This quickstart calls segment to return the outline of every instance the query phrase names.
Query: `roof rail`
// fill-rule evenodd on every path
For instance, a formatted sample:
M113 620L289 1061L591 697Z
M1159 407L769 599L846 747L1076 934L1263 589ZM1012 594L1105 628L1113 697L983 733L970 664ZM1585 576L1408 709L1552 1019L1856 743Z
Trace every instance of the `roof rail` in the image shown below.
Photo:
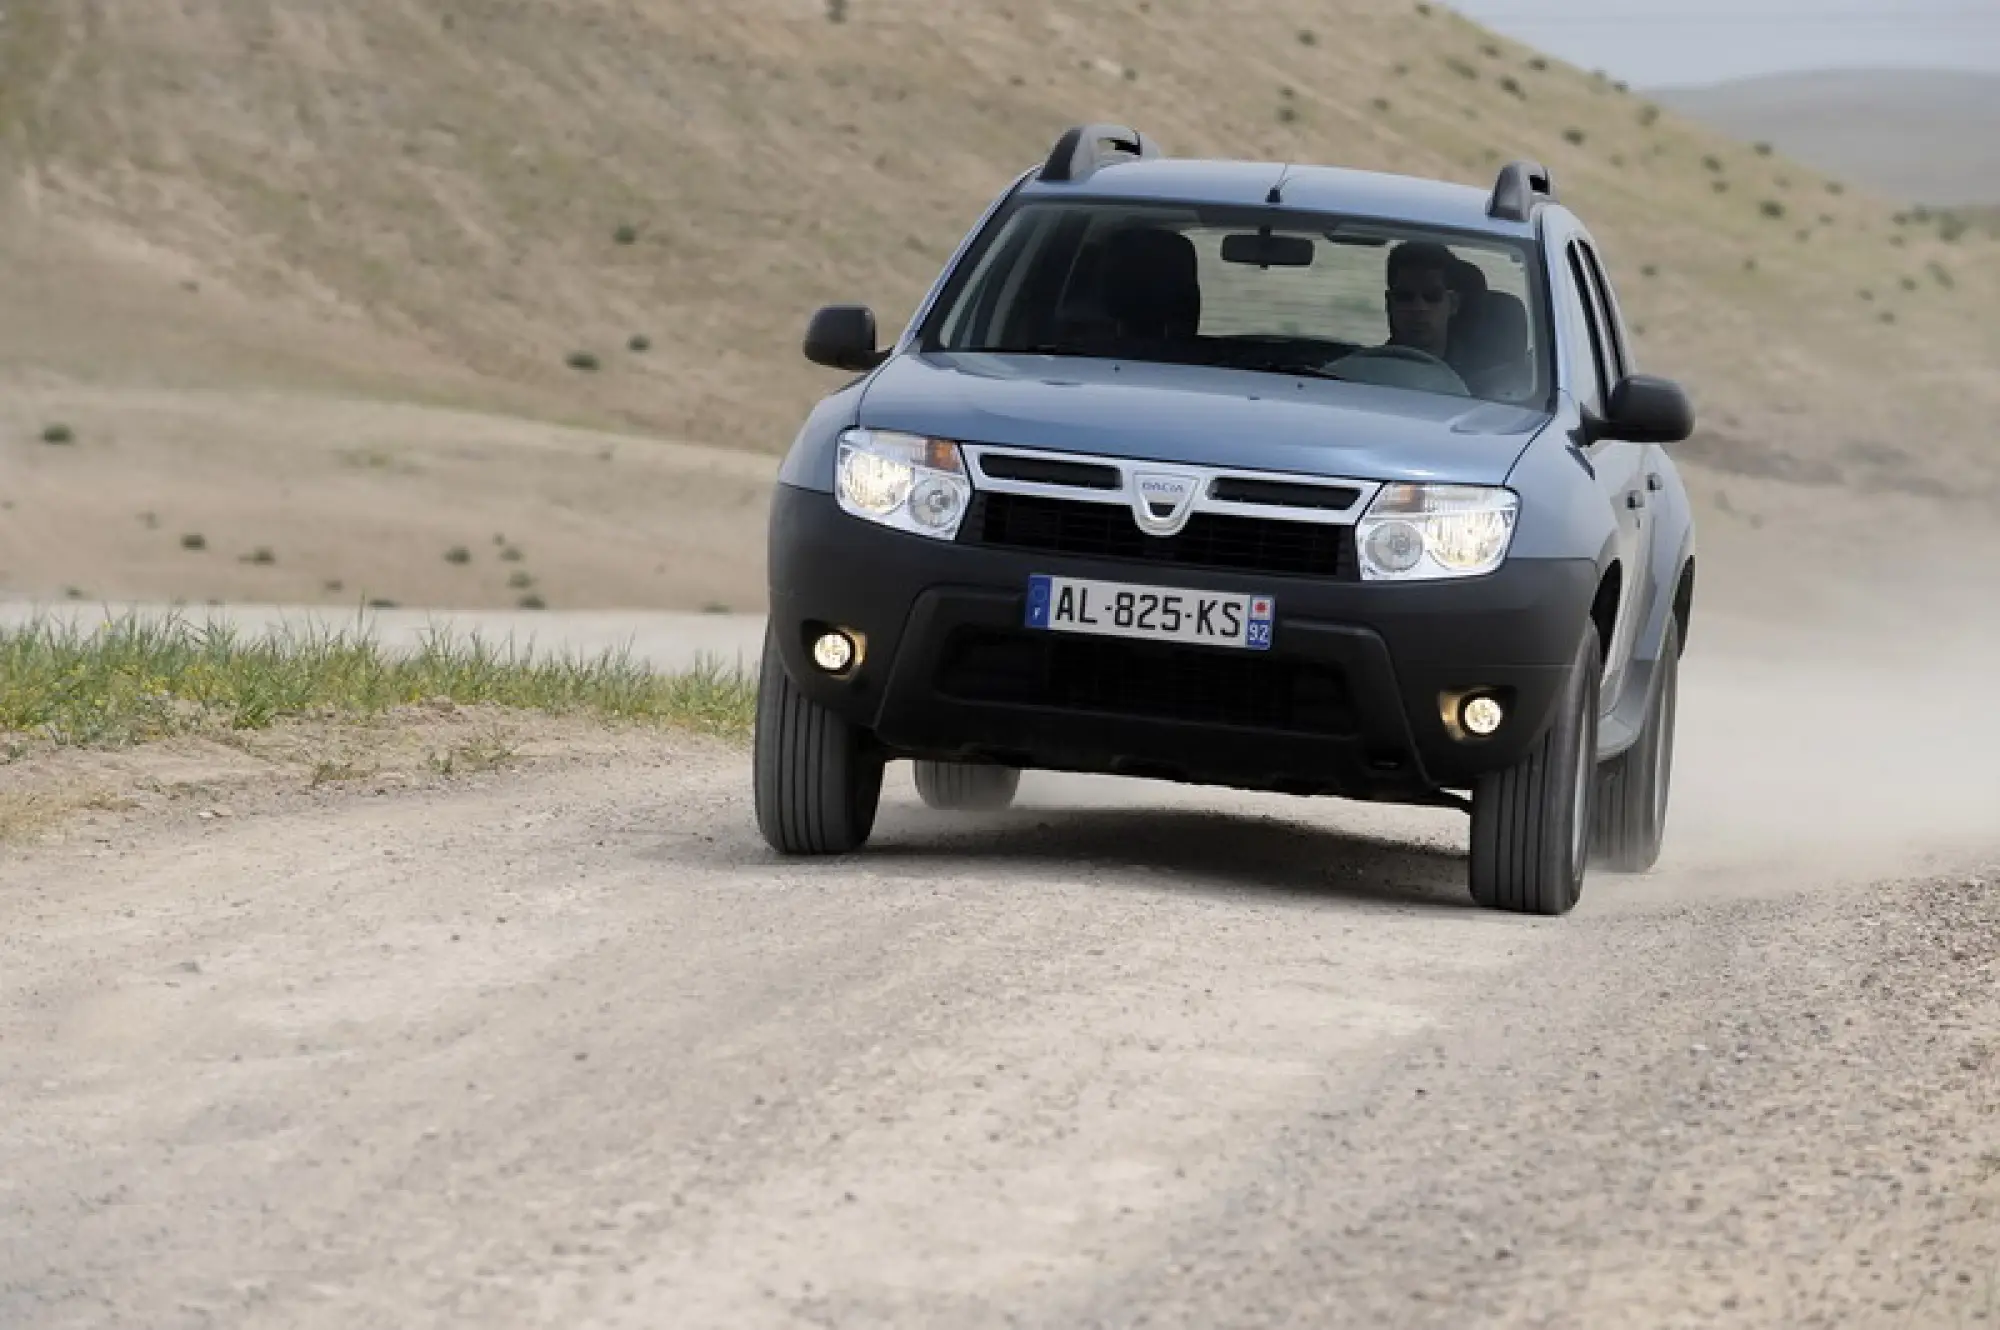
M1513 221L1526 221L1538 203L1555 201L1552 178L1547 168L1535 160L1520 159L1509 163L1499 172L1486 210L1490 216Z
M1101 167L1122 159L1145 160L1160 157L1160 148L1155 140L1142 136L1137 130L1123 125L1093 123L1073 126L1058 138L1038 175L1042 181L1063 182L1085 179Z

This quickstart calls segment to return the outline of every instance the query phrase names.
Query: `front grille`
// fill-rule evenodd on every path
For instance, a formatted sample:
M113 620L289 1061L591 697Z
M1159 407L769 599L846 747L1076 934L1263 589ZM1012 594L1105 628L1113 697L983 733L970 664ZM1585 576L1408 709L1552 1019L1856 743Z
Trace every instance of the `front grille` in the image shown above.
M980 460L980 472L991 479L1101 490L1118 490L1123 480L1116 467L1101 464L999 453L986 456Z
M1074 501L1000 492L981 492L974 497L961 538L989 546L1093 557L1321 578L1346 578L1352 566L1351 529L1344 526L1196 512L1180 533L1166 538L1143 533L1125 505Z
M1332 664L1226 649L1054 634L1032 630L961 629L946 643L934 685L941 694L960 700L1340 736L1355 732L1354 710L1344 675Z

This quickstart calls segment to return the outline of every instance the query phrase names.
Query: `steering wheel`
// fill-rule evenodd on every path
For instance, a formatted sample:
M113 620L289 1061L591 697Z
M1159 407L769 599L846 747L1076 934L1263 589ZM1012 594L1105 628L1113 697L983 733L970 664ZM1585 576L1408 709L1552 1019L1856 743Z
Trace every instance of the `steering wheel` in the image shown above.
M1341 365L1350 361L1367 360L1399 362L1435 371L1444 381L1434 389L1460 395L1471 396L1471 390L1457 370L1443 359L1418 349L1399 345L1382 345L1358 348L1328 368L1337 373ZM1374 379L1357 377L1357 381L1372 382ZM1405 383L1393 386L1410 386Z
M1404 360L1423 365L1447 370L1456 375L1457 371L1444 360L1420 349L1401 345L1387 344L1383 345L1358 348L1345 358L1363 357Z

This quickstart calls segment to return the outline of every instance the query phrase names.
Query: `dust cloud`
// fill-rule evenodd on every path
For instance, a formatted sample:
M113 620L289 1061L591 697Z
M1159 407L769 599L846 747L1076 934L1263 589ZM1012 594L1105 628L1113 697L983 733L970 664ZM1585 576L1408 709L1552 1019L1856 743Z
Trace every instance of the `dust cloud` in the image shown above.
M1667 844L1660 863L1643 880L1648 899L1790 891L1807 885L1967 871L2000 848L2000 668L2000 587L1980 588L1977 566L1955 586L1927 580L1921 596L1858 581L1784 620L1763 604L1719 594L1720 608L1701 608L1684 662ZM1343 855L1343 835L1365 862L1362 840L1439 844L1463 852L1469 823L1459 812L1238 793L1111 778L1029 773L1022 784L1022 805L1040 811L1092 808L1204 809L1242 817L1245 836L1255 836L1254 819L1273 818L1325 829L1330 863ZM1598 871L1586 896L1630 890L1635 880Z

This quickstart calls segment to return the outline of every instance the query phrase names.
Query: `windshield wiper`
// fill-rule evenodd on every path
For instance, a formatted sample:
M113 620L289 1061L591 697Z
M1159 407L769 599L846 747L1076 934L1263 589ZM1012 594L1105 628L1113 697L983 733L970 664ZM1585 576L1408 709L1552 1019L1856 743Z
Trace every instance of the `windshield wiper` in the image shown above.
M1223 365L1218 367L1247 369L1256 371L1332 380L1346 381L1344 376L1324 368L1279 361L1249 361Z
M1020 346L992 346L973 348L977 353L988 354L1036 354L1062 356L1072 356L1088 354L1082 348L1055 343L1034 343Z

